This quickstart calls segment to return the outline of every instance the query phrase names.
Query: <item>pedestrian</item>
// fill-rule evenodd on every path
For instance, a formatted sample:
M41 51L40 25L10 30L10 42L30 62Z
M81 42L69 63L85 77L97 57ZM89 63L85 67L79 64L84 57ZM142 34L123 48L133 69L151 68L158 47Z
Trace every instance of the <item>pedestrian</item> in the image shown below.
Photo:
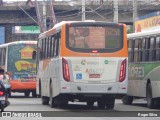
M9 81L9 77L5 72L3 68L0 68L0 81L1 87L2 85L5 89L5 97L6 101L8 101L9 93L10 95L11 86Z

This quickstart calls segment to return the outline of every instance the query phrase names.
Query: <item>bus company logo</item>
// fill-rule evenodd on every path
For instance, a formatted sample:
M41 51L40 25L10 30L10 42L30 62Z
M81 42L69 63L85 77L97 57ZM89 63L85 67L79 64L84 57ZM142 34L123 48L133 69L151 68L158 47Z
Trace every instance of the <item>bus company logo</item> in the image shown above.
M82 68L81 67L76 65L74 68L74 71L81 71Z
M104 63L107 64L108 64L108 60L105 60Z
M86 65L86 60L82 60L81 63L82 65Z
M90 61L82 60L81 63L83 65L87 65L85 64L90 65L98 65L99 63L95 61Z
M19 51L21 54L21 59L32 59L32 54L34 50L32 47L28 46L25 47Z

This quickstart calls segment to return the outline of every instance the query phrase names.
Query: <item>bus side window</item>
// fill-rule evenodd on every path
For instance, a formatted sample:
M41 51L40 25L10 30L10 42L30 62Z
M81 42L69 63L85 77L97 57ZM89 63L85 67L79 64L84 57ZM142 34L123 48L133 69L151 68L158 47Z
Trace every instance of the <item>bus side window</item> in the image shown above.
M134 53L134 62L138 62L138 39L135 40Z
M56 57L57 44L57 40L58 41L56 36L54 47L54 57Z
M151 37L150 44L150 54L149 52L150 56L149 54L150 58L150 61L155 61L156 59L156 44L154 43L156 43L155 39L156 41L155 37Z
M145 43L145 61L149 61L149 55L150 43L150 38L146 38Z
M152 44L153 38L151 37L149 37L149 41L150 43L148 47L148 58L149 56L148 61L152 61L152 54L153 46L153 42Z
M49 54L50 56L50 50L49 52L50 47L49 42L50 44L50 37L47 38L47 44L46 42L47 46L47 58L50 58Z
M42 59L46 58L45 57L45 39L42 39Z
M59 34L60 33L56 34L55 38L54 49L54 57L57 57L59 52L59 42L60 38Z
M47 50L48 48L48 38L46 38L45 41L45 58L49 57L47 56L48 52Z
M131 40L131 46L132 44L131 49L131 62L134 62L134 52L135 40Z
M59 52L59 45L60 37L60 33L58 33L57 36L57 41L56 46L56 50L55 53L56 51L56 56L58 56Z
M138 41L138 62L142 62L142 40L141 37Z
M55 36L56 35L52 36L52 51L51 49L52 53L52 57L54 57L54 53L55 45Z
M1 66L5 65L6 55L6 48L0 48L0 64Z
M159 61L160 59L160 36L157 36L156 39L156 61Z
M49 41L50 50L49 48L50 54L49 55L51 59L52 55L52 37L50 37L50 43Z
M131 62L132 62L131 59L131 49L132 43L131 45L132 41L133 40L129 40L127 41L128 45L128 53L129 57L128 55L128 61Z
M42 50L42 40L39 40L38 47L37 51L39 51L38 56L39 59L42 60L42 53L43 55Z
M145 48L146 38L142 38L142 60L144 63L145 59L145 52L146 46Z

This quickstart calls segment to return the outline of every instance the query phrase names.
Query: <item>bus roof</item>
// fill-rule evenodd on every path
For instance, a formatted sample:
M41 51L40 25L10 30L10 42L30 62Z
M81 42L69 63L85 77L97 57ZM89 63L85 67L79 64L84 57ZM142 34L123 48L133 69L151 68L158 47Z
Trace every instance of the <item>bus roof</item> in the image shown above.
M130 39L138 38L151 36L155 36L160 35L160 29L155 29L157 30L152 30L141 32L135 33L127 34L127 38Z
M37 44L37 41L14 41L16 42L11 42L3 44L0 44L0 47L5 47L11 45L20 44L24 43Z
M65 24L69 24L69 23L81 23L81 22L89 22L89 21L63 21L54 25L54 27L47 31L46 31L40 34L39 36L39 38L47 36L47 34L53 33L53 32L56 32L56 31L60 30L63 25L65 25ZM91 21L90 22L91 22ZM93 22L93 21L92 21ZM94 22L95 22L95 21Z
M55 32L60 30L63 25L73 23L90 23L101 22L113 24L118 24L113 22L100 21L90 20L87 20L83 21L63 21L59 23L55 24L55 26L49 30L44 32L39 35L39 38L42 38ZM122 22L121 24L123 24Z

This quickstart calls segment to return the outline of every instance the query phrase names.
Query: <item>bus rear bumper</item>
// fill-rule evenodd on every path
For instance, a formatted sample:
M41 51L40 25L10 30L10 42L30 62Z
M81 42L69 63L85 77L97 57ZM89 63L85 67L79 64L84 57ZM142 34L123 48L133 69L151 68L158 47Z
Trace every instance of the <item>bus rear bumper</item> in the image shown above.
M9 82L11 83L11 89L13 92L16 91L25 91L32 90L36 90L36 82L22 82L13 81Z
M60 93L68 93L75 94L73 93L78 94L82 94L82 93L84 94L86 93L89 94L87 93L96 94L94 93L99 94L115 94L119 95L122 94L126 94L127 92L126 82L121 83L117 82L113 83L99 84L95 84L79 83L75 83L71 82L73 83L66 83L68 84L64 83L66 84L61 83L61 89Z

